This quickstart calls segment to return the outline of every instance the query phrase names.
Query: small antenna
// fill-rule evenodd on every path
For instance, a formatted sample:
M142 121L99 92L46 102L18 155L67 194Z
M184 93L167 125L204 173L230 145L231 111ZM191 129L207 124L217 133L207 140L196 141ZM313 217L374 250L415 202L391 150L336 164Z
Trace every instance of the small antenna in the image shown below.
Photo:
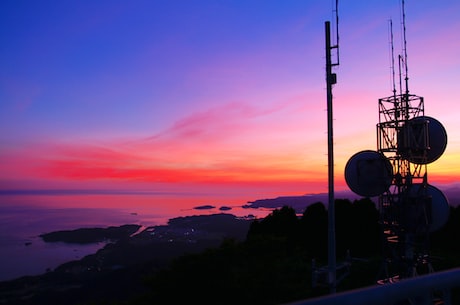
M334 13L335 11L335 39L331 39L336 43L331 46L331 49L335 49L335 62L332 62L331 65L333 66L337 66L340 64L339 53L339 28L338 5L338 0L336 0L335 3L335 7L333 10Z
M392 91L394 96L396 96L396 92L395 75L395 67L394 52L394 48L393 29L393 24L391 19L390 18L389 22L390 48L391 63L392 83Z
M404 56L405 76L405 86L406 92L404 93L408 94L409 93L408 84L408 68L407 57L408 59L407 52L407 48L406 31L405 12L405 4L404 0L402 0L402 16L403 36L403 48Z
M399 83L399 88L400 94L403 94L402 79L402 66L404 63L401 55L399 53L398 58L398 67Z

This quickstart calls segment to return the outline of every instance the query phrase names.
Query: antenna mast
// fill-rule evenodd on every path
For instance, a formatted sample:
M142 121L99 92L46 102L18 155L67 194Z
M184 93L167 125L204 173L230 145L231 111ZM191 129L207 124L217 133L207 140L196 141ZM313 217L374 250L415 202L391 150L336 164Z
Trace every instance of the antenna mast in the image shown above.
M332 68L339 65L339 45L338 22L338 0L335 0L335 13L336 31L334 39L331 36L331 21L325 21L325 40L326 62L327 103L328 144L328 267L316 268L314 260L312 261L313 277L313 287L317 286L321 280L321 285L325 284L329 287L331 295L336 292L337 283L341 281L348 273L350 264L349 260L338 265L336 261L336 247L335 224L335 209L334 186L334 161L333 138L333 103L332 86L337 83L337 77L335 73L332 73ZM327 277L323 276L327 273ZM334 50L334 56L332 53ZM339 277L337 275L339 271Z
M336 258L335 220L334 175L334 161L333 138L333 104L332 85L337 83L337 78L335 73L332 73L332 66L339 66L339 48L338 43L339 39L338 28L338 0L336 0L336 5L335 9L336 17L336 38L335 45L331 45L330 22L328 21L325 22L326 58L326 71L327 93L327 110L328 132L328 282L331 294L336 292L337 273ZM333 64L332 60L331 50L336 49L336 59Z

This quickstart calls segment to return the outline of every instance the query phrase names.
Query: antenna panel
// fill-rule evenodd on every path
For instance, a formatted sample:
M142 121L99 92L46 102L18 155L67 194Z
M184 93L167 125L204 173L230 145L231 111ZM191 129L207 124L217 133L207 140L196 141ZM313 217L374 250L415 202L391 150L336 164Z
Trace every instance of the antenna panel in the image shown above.
M370 150L365 150L360 152L359 152L352 156L347 163L345 169L345 180L350 189L357 194L366 197L370 197L377 196L387 191L391 184L393 177L393 169L389 160L382 154L378 152Z

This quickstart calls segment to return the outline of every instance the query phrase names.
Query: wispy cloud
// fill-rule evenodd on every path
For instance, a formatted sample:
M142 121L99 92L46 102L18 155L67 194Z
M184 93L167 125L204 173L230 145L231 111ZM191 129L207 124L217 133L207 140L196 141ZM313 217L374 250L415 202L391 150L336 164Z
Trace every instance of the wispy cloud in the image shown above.
M288 143L279 143L279 148L267 150L263 141L252 143L255 130L261 133L261 138L267 137L262 132L276 134L278 126L270 121L280 113L293 111L299 107L297 100L264 108L259 108L243 103L231 103L192 114L179 119L167 128L152 136L141 140L119 141L115 140L102 143L67 142L44 145L33 153L34 148L30 147L16 155L15 170L24 174L39 177L73 180L152 182L165 183L227 183L291 181L307 180L311 177L318 178L321 174L317 167L310 165L307 169L303 161L303 156L296 151L297 147L290 148ZM33 160L33 162L21 164L21 160ZM252 134L247 138L248 133Z
M190 140L198 141L203 140L214 140L223 139L222 134L228 135L237 133L243 129L247 123L247 120L263 114L258 111L253 107L247 104L234 102L218 107L199 112L194 113L178 120L169 127L157 134L147 139L149 141L154 141L170 139L180 139L185 141Z

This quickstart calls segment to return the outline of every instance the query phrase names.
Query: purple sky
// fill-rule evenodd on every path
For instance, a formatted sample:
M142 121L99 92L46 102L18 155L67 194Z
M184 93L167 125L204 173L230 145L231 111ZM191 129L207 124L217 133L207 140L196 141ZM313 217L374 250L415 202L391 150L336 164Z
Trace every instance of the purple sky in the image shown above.
M327 191L327 162L324 21L333 19L333 1L135 1L1 1L0 13L0 188L137 188L153 190L176 189L258 189L262 192L298 194ZM388 20L393 19L396 55L402 53L400 1L347 1L339 3L340 25L340 65L335 71L339 82L334 88L334 116L337 188L344 189L343 168L349 157L363 149L376 149L377 100L392 94L390 66ZM449 141L445 155L428 167L432 183L459 182L460 128L457 88L460 77L459 1L406 1L409 88L412 93L425 97L425 113L439 120L447 130Z

